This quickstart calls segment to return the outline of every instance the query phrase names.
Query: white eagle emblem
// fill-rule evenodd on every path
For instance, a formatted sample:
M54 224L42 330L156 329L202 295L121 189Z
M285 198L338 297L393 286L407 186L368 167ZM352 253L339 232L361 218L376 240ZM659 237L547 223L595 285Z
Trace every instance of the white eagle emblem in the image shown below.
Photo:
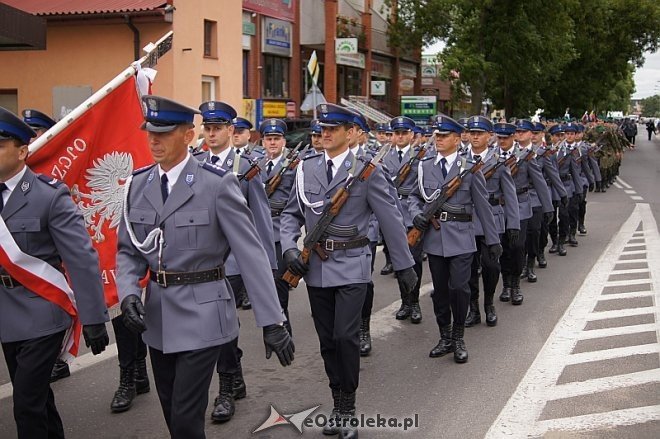
M127 179L133 172L133 163L132 156L127 153L112 152L105 155L101 158L97 158L93 163L94 167L88 169L85 177L88 181L87 185L90 190L90 194L82 193L77 185L73 185L71 191L73 198L82 212L86 225L90 230L94 242L102 242L106 239L102 231L107 221L110 228L116 228L120 223L123 213L124 195L124 186Z

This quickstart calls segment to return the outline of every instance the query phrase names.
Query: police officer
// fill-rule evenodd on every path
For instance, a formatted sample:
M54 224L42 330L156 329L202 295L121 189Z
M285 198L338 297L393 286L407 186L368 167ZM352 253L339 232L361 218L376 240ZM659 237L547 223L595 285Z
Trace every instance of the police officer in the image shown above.
M260 240L235 176L219 167L198 161L188 153L187 146L195 136L193 118L198 111L161 97L142 96L146 109L144 128L148 133L149 146L156 164L135 172L128 190L124 218L118 227L117 282L122 311L129 329L140 332L149 348L156 387L167 426L172 438L204 438L204 413L208 400L208 389L221 346L237 339L239 326L230 285L225 276L224 260L229 251L241 267L251 275L243 278L252 300L257 325L264 327L264 340L268 359L275 351L282 365L289 365L293 359L293 344L283 324L285 319L278 301L267 254ZM142 303L139 282L149 272L146 303Z
M239 175L245 175L252 164L250 160L256 158L244 151L239 155L229 141L233 137L234 127L232 122L236 117L236 111L228 104L217 101L208 101L199 106L202 116L204 138L210 150L194 156L199 160L216 164L224 170ZM214 402L214 409L211 416L216 422L226 422L232 418L235 410L234 400L246 397L246 391L241 364L242 351L238 346L238 338L221 346L217 370L219 375L219 393ZM257 232L269 258L271 270L277 270L271 214L263 183L260 176L248 180L243 178L240 182L240 189L253 215ZM246 306L247 291L242 273L231 251L225 263L225 272L229 281L237 306ZM233 381L233 386L229 384Z
M250 150L254 150L255 145L250 143L251 131L253 127L252 123L247 119L240 117L236 117L231 121L234 128L231 140L232 147L236 150L240 150L239 154L244 151ZM263 149L257 152L263 153Z
M367 234L371 212L375 213L385 238L389 243L392 258L402 290L410 290L417 281L413 266L414 262L408 249L401 213L394 207L394 198L387 189L388 184L381 167L377 165L367 180L356 182L352 187L347 201L326 230L325 238L319 244L327 251L329 258L324 261L313 251L307 264L302 261L297 245L303 224L308 233L313 230L325 205L345 183L351 169L361 169L363 161L355 157L348 148L354 129L354 114L343 107L331 104L322 104L317 107L323 135L324 153L308 157L299 164L297 179L281 220L281 237L284 256L292 273L305 277L312 315L321 346L321 351L334 403L332 418L339 421L340 429L336 423L326 425L323 432L330 434L342 433L342 438L358 438L357 429L350 425L355 416L355 393L358 386L360 361L359 338L360 315L370 277L369 267L371 256Z
M566 138L567 146L576 163L579 176L579 185L576 181L576 191L577 193L575 202L569 211L570 219L570 230L568 240L569 245L576 247L578 244L576 237L581 211L586 212L586 196L589 189L593 191L595 184L595 180L585 154L584 158L582 148L578 134L582 128L581 124L571 122L566 125ZM586 235L586 229L583 225L583 229Z
M460 143L458 148L458 152L462 154L466 153L470 146L470 137L469 132L467 128L467 124L468 118L463 117L456 121L463 127L463 131L461 132L460 139Z
M601 190L602 184L602 178L597 160L593 156L594 149L589 143L584 140L584 134L586 129L584 125L578 125L578 131L576 135L576 142L578 143L582 164L585 169L585 175L592 175L593 179L588 188L589 193L596 189L597 193ZM581 235L587 235L587 230L585 225L586 207L587 203L586 198L586 191L579 207L578 222L578 230Z
M484 236L483 242L492 259L496 261L503 251L487 199L484 177L479 171L473 174L469 173L462 178L458 190L440 206L440 210L435 215L441 223L439 229L429 227L429 219L422 214L427 203L431 203L439 196L443 186L461 173L468 165L466 160L458 155L457 150L463 128L458 122L444 115L437 115L434 122L437 156L424 159L418 166L418 179L409 198L409 206L415 228L425 232L422 242L424 251L428 254L429 269L432 277L434 292L432 296L435 314L440 333L440 342L428 353L431 358L443 356L453 351L455 363L464 363L469 359L464 340L464 326L470 298L470 269L476 248L472 217L475 212L481 217Z
M391 142L393 132L392 134L391 128L388 123L380 123L376 125L375 133L376 141L381 145Z
M531 149L531 132L533 125L529 120L517 119L516 124L502 123L495 124L494 131L498 136L498 144L500 148L500 157L506 161L512 153L517 157L515 163L511 165L513 179L517 194L520 222L520 234L517 240L508 239L503 243L504 250L501 260L501 270L503 279L508 276L511 287L511 303L519 306L524 298L520 290L520 275L525 265L525 250L527 234L527 226L530 221L540 221L542 212L549 221L553 210L550 194L540 169L535 159L536 154ZM533 204L530 191L534 187L541 209L537 214L537 219L533 218ZM514 147L514 134L518 141L518 146ZM534 259L531 263L533 271Z
M321 137L321 127L317 120L313 120L310 125L310 133L312 149L307 152L312 155L314 152L319 153L323 152L323 147Z
M504 165L504 160L499 157L497 144L489 145L493 132L493 123L488 119L481 116L474 116L469 118L467 124L470 135L470 148L464 156L472 160L481 159L484 163L482 171L486 180L486 189L488 193L488 201L491 207L491 214L494 219L496 228L502 239L514 240L519 233L520 228L519 219L519 212L515 188L509 168ZM476 241L476 254L472 260L471 275L469 283L471 292L470 301L470 312L465 322L466 328L481 323L481 315L479 311L479 267L480 265L484 288L484 308L487 326L497 326L497 317L493 300L500 274L500 263L498 259L492 257L493 253L489 249L490 244L482 223L482 215L477 214L473 218ZM503 292L500 296L500 301L510 301L511 285L507 276L503 281L504 287Z
M93 247L82 216L71 198L69 190L63 183L50 177L36 174L27 167L28 144L37 133L18 117L0 106L0 207L2 227L8 232L3 240L2 245L6 252L36 258L31 269L9 262L0 268L0 340L13 388L13 411L19 439L47 438L64 438L64 432L49 382L56 358L67 353L62 349L65 334L72 326L71 314L76 307L85 341L95 355L103 351L110 341L104 324L109 320L102 287L98 256ZM71 306L73 298L62 292L60 296L40 285L46 282L66 284L66 273L75 297L75 306Z
M415 122L410 118L402 116L391 119L390 125L393 131L393 147L382 160L383 166L390 174L390 178L394 181L401 179L397 188L398 197L400 201L399 205L404 224L408 228L412 227L412 220L408 207L408 198L416 183L417 177L417 168L418 160L413 160L410 172L405 178L400 175L401 169L417 155L418 150L413 147ZM422 262L422 247L421 243L411 249L415 264L414 268L418 279L414 289L407 294L400 289L401 305L395 316L396 320L405 320L410 318L412 323L418 324L423 319L419 302L419 296L423 269ZM389 247L386 238L384 243Z
M31 142L35 140L42 135L49 129L57 123L54 120L43 112L33 109L26 109L22 111L23 121L32 128L36 132L36 136L31 139ZM61 376L56 379L65 377Z

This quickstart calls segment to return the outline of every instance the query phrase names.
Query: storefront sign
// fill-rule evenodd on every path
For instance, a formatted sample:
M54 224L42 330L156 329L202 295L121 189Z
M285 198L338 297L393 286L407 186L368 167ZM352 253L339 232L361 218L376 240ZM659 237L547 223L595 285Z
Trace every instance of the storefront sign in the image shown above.
M282 101L270 101L262 100L262 114L264 118L285 118L287 115L287 103Z
M365 68L366 59L364 53L358 53L354 55L336 53L336 63L340 65L345 65L363 69Z
M262 52L290 57L292 56L292 25L288 22L280 20L268 18L264 18L262 22L263 23L262 42Z
M403 62L400 62L399 67L399 75L402 77L412 78L416 78L417 76L417 66L414 64L407 63Z
M371 85L370 94L373 96L384 96L386 93L386 81L382 80L373 80L371 81Z
M413 79L405 78L406 79L401 79L399 84L400 88L401 91L405 92L409 92L414 90L414 81Z
M358 54L358 38L335 38L335 49L336 53L349 54Z
M255 12L267 16L289 21L293 21L295 17L295 9L298 3L298 0L243 0L243 9Z
M421 71L422 77L436 77L437 75L437 71L436 66L430 65L424 65L421 67Z
M401 115L410 117L411 118L422 125L427 125L430 117L436 114L437 111L436 96L401 96Z
M371 68L371 76L380 78L391 79L392 77L392 65L389 60L385 61L380 60L372 57Z

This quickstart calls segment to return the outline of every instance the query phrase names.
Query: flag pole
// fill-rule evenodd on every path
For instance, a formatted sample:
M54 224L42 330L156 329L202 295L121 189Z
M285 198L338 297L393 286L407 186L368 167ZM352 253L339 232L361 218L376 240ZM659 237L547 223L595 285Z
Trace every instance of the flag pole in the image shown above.
M41 136L29 145L29 152L34 153L66 128L123 83L134 75L138 70L137 64L141 67L151 67L155 65L160 57L170 50L172 46L173 32L169 31L155 43L149 43L144 49L147 53L141 58L133 63L123 71L93 94L64 118L59 121Z

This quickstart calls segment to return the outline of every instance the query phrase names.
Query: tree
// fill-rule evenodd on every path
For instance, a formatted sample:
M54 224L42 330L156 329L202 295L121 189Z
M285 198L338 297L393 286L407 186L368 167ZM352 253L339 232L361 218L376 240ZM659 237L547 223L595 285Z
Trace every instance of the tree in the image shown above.
M642 114L647 117L660 117L660 95L654 95L641 100Z

